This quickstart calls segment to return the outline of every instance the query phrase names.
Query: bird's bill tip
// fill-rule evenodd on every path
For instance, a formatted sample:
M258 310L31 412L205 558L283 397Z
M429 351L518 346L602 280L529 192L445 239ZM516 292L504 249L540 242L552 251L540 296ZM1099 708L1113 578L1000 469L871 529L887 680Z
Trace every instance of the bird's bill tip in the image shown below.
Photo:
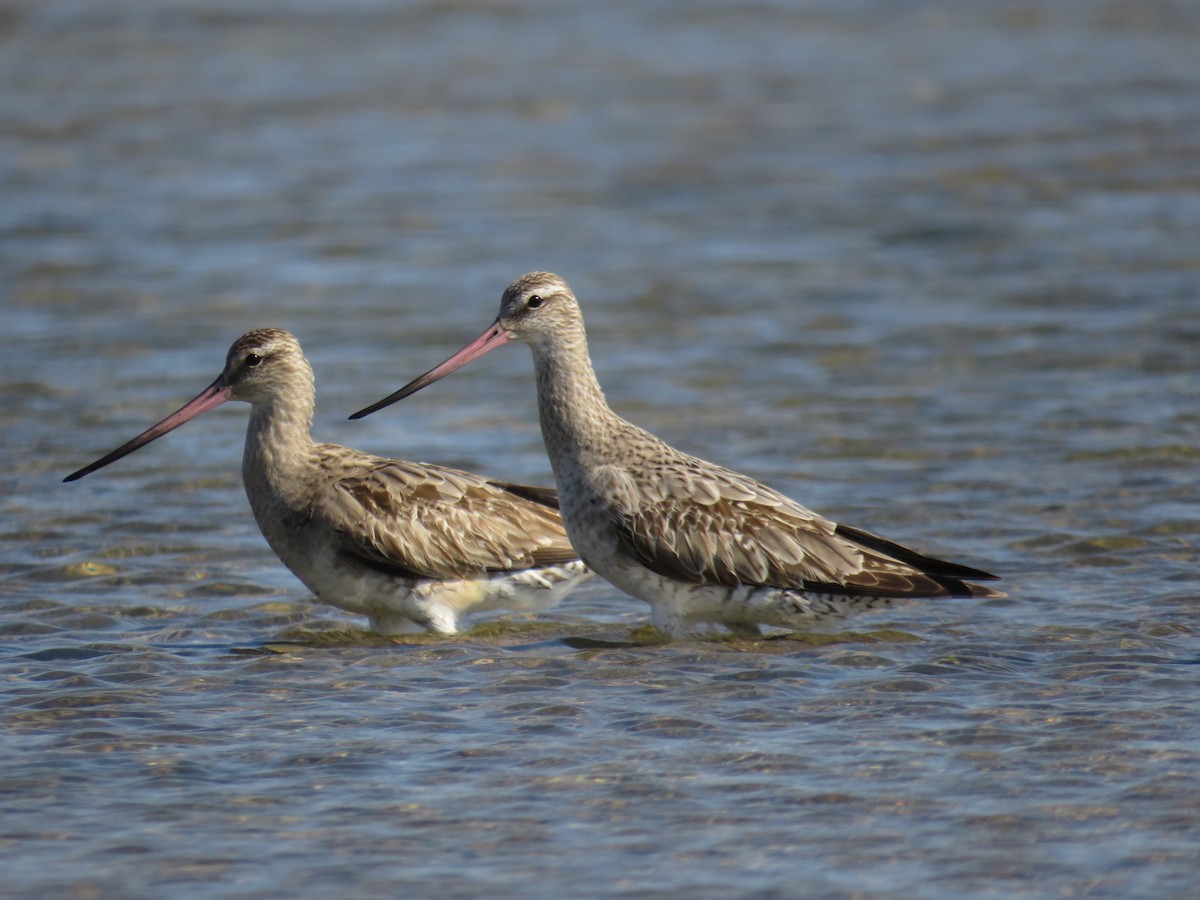
M218 378L202 392L178 410L113 451L67 476L63 481L70 482L75 481L131 453L173 430L188 421L220 405L230 399L231 387L222 378Z
M352 414L349 418L353 420L360 419L409 396L511 340L513 335L497 319L478 337L446 360L381 400Z

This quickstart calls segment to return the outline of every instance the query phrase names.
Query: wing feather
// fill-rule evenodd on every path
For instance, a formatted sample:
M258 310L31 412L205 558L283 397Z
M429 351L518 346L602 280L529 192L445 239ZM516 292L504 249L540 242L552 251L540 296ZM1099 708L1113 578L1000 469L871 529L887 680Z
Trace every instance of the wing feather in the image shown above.
M964 578L990 579L989 573L928 557L858 529L840 526L747 477L681 454L678 458L607 474L608 483L622 485L622 490L607 493L622 550L656 573L685 581L733 586L739 583L820 592L890 596L998 596L998 592L965 582Z
M475 474L439 466L391 460L355 453L358 465L347 465L346 448L323 445L337 451L342 458L325 470L331 474L323 486L330 502L315 505L340 537L343 552L367 562L372 567L437 579L468 577L496 571L516 570L561 564L578 558L564 531L557 508L557 494L551 489L494 481Z

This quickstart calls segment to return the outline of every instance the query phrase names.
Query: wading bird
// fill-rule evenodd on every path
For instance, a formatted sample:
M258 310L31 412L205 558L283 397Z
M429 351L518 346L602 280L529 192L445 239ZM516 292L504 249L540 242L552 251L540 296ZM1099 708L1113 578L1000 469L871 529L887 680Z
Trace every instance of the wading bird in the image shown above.
M71 482L121 458L229 399L251 403L242 466L243 484L258 525L276 555L323 602L368 617L372 630L385 634L425 630L448 634L457 632L462 615L483 610L537 611L556 605L571 588L590 575L564 533L554 489L507 483L451 468L382 458L339 445L314 442L309 432L316 399L313 372L296 338L280 329L259 329L243 335L230 347L223 372L192 401L130 441L64 479Z
M556 479L564 525L580 556L592 569L621 590L650 604L655 627L677 636L699 623L717 622L738 633L758 634L760 624L805 630L908 597L1000 597L1004 594L970 581L996 579L984 571L929 557L863 530L833 522L749 477L679 451L611 411L592 369L580 305L566 283L553 273L535 272L516 280L503 294L499 315L481 336L441 364L379 402L351 416L359 418L406 397L503 344L514 340L529 345L533 354L542 434Z

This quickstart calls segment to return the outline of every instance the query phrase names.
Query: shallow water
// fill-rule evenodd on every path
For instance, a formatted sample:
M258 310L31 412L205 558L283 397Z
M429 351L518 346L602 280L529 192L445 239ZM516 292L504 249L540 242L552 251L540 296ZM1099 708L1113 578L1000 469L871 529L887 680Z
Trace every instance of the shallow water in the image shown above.
M8 896L488 895L1190 896L1200 875L1200 725L1194 711L1200 636L1197 361L1200 210L1200 16L1185 3L668 3L233 3L0 4L0 418L6 449L0 577L0 841ZM513 478L548 482L524 349L499 352L407 402L356 424L344 418L440 360L490 322L504 284L534 267L562 272L583 298L599 377L616 409L686 449L756 475L837 519L1003 575L1008 600L917 603L848 622L834 640L649 642L646 608L595 582L542 619L498 618L461 637L385 642L308 596L259 537L238 483L244 408L225 408L77 485L60 478L173 410L216 376L229 342L248 327L282 325L301 337L319 375L318 437Z

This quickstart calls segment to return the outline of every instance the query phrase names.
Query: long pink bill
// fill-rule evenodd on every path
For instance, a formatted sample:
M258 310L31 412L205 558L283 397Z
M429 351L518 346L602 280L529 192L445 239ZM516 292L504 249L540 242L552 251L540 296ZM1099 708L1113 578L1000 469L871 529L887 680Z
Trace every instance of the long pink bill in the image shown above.
M65 478L64 482L74 481L127 455L173 430L188 421L220 405L230 399L231 388L222 375L191 401L175 412L129 441L101 458L71 474Z
M390 405L416 392L511 340L511 335L500 323L498 318L484 333L443 362L385 398L351 415L350 420L359 419Z

